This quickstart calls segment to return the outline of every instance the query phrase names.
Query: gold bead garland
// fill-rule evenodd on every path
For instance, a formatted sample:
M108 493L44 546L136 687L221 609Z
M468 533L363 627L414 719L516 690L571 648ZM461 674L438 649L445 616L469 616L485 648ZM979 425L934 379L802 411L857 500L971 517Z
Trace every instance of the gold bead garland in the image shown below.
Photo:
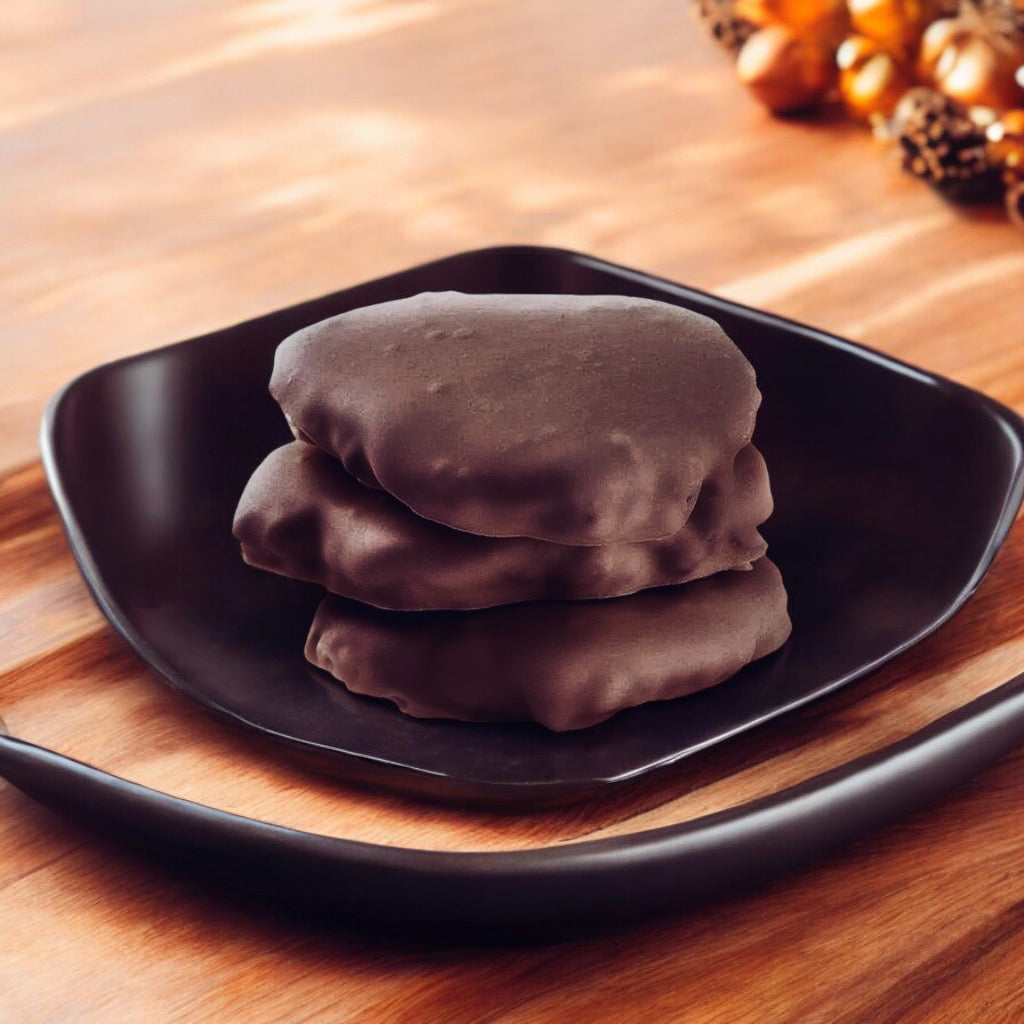
M985 201L1002 194L1010 220L1024 229L1024 0L695 0L698 14L713 36L734 54L738 77L766 107L775 113L794 113L840 102L851 117L871 124L878 137L889 141L901 155L904 167L954 201Z

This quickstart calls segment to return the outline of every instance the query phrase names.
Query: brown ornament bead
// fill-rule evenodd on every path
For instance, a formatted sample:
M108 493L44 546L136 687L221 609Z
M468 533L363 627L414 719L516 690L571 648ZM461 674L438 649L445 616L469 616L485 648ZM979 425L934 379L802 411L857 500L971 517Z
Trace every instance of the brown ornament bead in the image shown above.
M752 35L740 51L737 61L737 73L740 79L766 107L777 113L793 112L810 108L820 101L835 82L836 72L830 48L816 40L801 36L783 25L768 25Z

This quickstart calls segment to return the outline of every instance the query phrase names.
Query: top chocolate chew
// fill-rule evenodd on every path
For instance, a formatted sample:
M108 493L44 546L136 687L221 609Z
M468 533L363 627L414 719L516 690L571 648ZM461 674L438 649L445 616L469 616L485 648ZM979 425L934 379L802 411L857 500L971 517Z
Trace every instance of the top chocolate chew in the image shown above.
M277 349L270 389L297 434L339 459L361 483L386 490L424 518L482 536L520 536L581 545L657 540L678 532L685 524L705 478L750 442L760 398L751 366L715 321L680 307L633 297L430 293L353 310L292 334Z

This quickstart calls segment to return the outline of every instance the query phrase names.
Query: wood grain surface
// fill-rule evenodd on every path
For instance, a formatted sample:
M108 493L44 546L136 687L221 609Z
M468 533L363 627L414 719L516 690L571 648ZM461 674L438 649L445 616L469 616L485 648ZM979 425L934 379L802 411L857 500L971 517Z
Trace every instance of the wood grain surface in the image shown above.
M574 0L6 0L0 19L0 712L12 733L170 793L285 825L383 843L461 851L529 848L675 822L767 793L902 737L1024 669L1024 530L1018 523L975 598L940 632L862 683L666 773L572 806L512 814L446 807L324 781L282 762L267 748L175 697L112 634L75 571L38 461L36 435L46 398L73 375L96 365L458 250L509 242L552 244L590 252L818 325L966 383L1024 412L1024 237L994 212L956 210L901 172L865 131L839 120L772 120L746 95L680 0L603 4ZM44 810L7 785L0 790L0 1020L20 1022L193 1021L458 1022L637 1021L968 1024L1024 1020L1024 750L961 785L938 804L762 891L664 922L542 948L443 948L303 922L209 891Z

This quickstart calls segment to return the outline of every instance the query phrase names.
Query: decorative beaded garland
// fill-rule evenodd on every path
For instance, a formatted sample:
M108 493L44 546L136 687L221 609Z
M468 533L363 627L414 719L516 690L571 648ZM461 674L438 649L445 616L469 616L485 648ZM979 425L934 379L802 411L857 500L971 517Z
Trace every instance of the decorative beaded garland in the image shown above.
M876 135L895 149L905 170L923 180L954 202L991 202L1003 197L1010 220L1024 229L1024 0L694 0L697 16L714 38L735 57L738 78L775 114L794 113L840 102L850 115L871 125Z

